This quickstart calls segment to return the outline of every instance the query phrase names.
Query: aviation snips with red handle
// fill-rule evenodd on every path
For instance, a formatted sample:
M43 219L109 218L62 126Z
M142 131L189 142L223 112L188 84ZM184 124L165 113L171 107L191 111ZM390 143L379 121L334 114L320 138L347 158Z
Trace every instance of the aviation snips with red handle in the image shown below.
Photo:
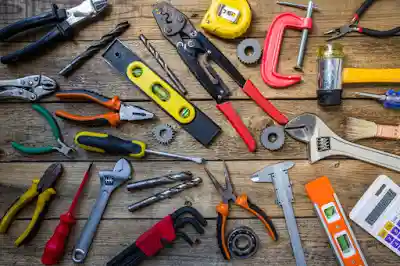
M236 68L208 39L205 35L197 31L185 15L170 4L166 2L159 2L154 6L153 13L157 23L164 36L169 42L175 46L181 58L202 85L217 103L217 108L222 112L244 141L248 147L249 151L254 152L256 148L256 142L246 126L233 108L229 98L230 94L229 90L222 80L208 62L213 61L227 73L242 89L247 95L251 98L272 118L279 124L285 125L289 120L273 106L260 92L253 84L250 80L246 80Z

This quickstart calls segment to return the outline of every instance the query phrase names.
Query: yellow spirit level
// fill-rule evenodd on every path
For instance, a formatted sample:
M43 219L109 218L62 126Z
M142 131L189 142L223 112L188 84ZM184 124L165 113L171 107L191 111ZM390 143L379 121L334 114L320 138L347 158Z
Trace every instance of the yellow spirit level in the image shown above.
M368 265L363 255L341 205L337 196L333 189L329 180L327 177L323 176L305 185L305 188L307 193L312 202L317 213L328 236L330 244L333 249L339 263L344 266L361 266Z

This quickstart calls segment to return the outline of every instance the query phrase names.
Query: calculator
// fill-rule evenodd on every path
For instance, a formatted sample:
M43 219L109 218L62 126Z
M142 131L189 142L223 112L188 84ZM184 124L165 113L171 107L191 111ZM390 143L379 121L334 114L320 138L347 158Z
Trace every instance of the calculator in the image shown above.
M357 203L350 213L350 218L361 227L377 239L383 244L399 256L400 256L400 187L391 180L388 176L380 175L373 183Z

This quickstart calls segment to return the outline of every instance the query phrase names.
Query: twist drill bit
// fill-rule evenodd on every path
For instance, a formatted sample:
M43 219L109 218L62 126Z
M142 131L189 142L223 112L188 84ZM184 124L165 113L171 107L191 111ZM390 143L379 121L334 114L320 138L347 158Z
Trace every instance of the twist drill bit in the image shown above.
M198 177L197 177L189 181L185 181L185 182L161 192L154 195L150 197L136 203L132 204L128 207L129 212L133 212L148 206L154 203L161 201L181 192L185 190L196 186L202 183L202 179Z
M70 74L78 68L86 61L92 57L102 49L104 48L116 38L118 37L128 29L130 25L128 21L120 23L111 31L105 35L99 40L93 44L89 46L86 50L75 58L65 67L58 73L65 77L69 76Z
M128 191L132 191L150 188L156 187L157 186L169 184L178 182L179 181L191 181L193 178L192 172L186 171L185 172L175 173L148 179L144 180L137 181L129 184L127 186Z
M149 41L143 34L139 34L139 38L147 49L153 56L155 59L164 70L173 83L175 84L176 88L181 94L186 95L187 91L178 78L169 67L165 62L161 56L156 50L152 44Z

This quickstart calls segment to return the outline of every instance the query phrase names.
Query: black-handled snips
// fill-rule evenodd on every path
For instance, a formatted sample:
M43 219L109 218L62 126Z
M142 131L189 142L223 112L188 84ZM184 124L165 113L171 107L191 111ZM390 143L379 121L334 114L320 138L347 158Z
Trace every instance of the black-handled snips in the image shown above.
M5 41L14 36L27 30L33 29L48 25L56 25L52 30L35 42L28 45L20 50L11 53L0 58L1 63L6 64L15 63L30 56L38 54L38 51L42 50L54 42L65 40L72 38L72 32L75 27L82 22L95 17L105 9L108 5L107 0L85 0L80 4L69 9L63 9L59 8L54 3L52 6L52 10L35 16L23 19L0 29L0 41Z

